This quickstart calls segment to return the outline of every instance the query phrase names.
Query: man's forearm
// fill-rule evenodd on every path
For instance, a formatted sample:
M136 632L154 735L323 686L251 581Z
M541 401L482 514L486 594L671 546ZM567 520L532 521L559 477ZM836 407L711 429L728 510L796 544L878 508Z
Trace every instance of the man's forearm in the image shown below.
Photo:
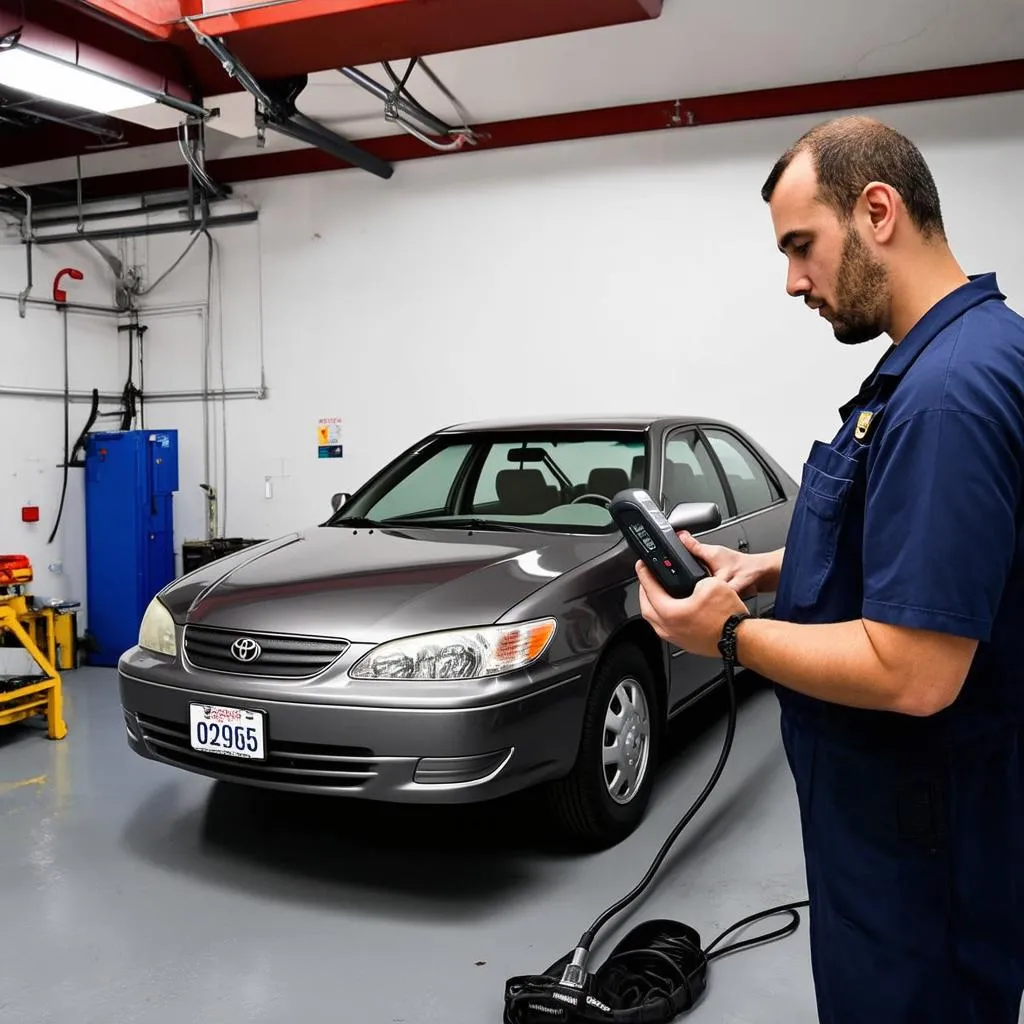
M915 690L906 677L888 667L880 657L862 620L824 625L795 624L771 619L749 619L742 623L737 634L739 660L742 665L771 680L805 695L853 707L918 714Z
M772 593L777 590L784 556L784 547L773 551L751 556L759 560L757 588L760 593Z

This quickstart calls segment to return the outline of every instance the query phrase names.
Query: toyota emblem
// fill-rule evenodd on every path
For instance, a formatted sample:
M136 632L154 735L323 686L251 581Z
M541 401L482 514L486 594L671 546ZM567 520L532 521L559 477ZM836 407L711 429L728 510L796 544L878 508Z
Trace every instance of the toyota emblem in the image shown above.
M247 663L255 660L262 654L262 649L259 643L255 640L249 637L240 637L234 641L230 648L232 656L238 661Z

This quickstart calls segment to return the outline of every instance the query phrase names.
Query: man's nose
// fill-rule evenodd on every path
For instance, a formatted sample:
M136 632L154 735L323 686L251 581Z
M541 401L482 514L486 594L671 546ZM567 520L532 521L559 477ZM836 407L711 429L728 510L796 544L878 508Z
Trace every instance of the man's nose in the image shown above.
M791 268L787 276L787 281L786 288L789 295L793 297L799 297L810 293L811 289L811 283L807 275L800 271Z

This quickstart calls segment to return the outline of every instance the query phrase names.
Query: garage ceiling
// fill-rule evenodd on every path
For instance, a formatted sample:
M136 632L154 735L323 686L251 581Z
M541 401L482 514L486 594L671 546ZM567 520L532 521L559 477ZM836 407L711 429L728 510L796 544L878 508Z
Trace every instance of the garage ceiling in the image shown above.
M900 101L1024 89L1024 5L1018 0L871 0L828 4L799 0L741 0L712 4L680 0L310 0L265 0L257 7L232 0L180 0L0 0L8 25L30 11L33 22L86 42L190 88L206 108L221 111L206 124L206 158L212 177L226 181L346 166L341 159L271 131L258 147L252 99L196 39L196 32L219 37L256 77L308 74L296 105L303 114L390 161L435 155L437 151L384 118L384 103L333 69L351 63L383 84L391 84L379 61L387 58L400 75L411 58L425 56L429 67L462 104L483 146L492 146ZM0 94L0 177L8 183L66 189L81 168L86 198L181 186L188 178L173 128L181 115L158 121L87 115L9 92ZM414 68L407 86L421 103L451 125L460 123L460 114L420 67Z

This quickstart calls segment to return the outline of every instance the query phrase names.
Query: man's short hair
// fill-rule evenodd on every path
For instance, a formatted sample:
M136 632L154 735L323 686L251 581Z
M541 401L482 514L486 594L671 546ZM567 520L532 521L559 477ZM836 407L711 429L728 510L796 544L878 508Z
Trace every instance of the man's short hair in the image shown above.
M810 153L816 172L819 189L818 198L832 208L843 221L849 220L856 202L865 187L874 180L888 184L899 193L911 219L925 237L946 237L938 192L930 170L919 149L907 138L887 125L867 117L855 115L835 119L819 125L803 135L775 164L762 189L762 198L769 203L781 177L794 158L804 150Z

